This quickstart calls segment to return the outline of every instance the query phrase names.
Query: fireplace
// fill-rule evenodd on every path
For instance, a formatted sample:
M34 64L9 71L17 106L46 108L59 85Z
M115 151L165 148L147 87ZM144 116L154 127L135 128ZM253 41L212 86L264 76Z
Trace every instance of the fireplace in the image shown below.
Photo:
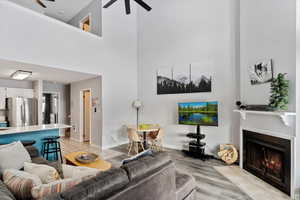
M276 137L261 134L249 131L243 130L243 168L249 172L260 178L265 181L287 194L290 195L291 170L291 145L290 140L288 140Z

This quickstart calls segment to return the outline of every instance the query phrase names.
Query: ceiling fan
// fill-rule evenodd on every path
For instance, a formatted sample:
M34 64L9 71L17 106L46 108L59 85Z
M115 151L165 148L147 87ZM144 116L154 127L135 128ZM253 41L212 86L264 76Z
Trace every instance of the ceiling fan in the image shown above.
M148 11L150 11L152 8L142 0L134 0L135 2ZM131 13L130 2L130 0L125 0L125 7L126 13L127 15ZM117 1L118 0L110 0L109 2L105 4L103 8L107 8L109 7Z
M40 0L35 0L37 4L38 3L41 7L46 8L48 7ZM45 0L48 1L55 2L55 0Z

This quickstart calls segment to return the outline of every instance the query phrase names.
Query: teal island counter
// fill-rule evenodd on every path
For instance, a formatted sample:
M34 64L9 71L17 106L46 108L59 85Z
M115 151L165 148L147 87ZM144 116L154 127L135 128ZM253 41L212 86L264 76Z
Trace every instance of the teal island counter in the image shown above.
M60 129L64 129L69 128L72 126L61 124L52 124L50 125L38 125L34 126L16 127L6 127L0 128L0 144L6 144L11 143L15 141L23 141L34 140L36 143L33 145L39 150L40 154L42 149L43 143L43 138L50 136L59 136L60 130Z

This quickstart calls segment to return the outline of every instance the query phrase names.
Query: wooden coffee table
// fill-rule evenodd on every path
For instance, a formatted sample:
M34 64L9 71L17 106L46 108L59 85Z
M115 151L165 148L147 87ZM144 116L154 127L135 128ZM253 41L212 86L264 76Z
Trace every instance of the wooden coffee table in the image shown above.
M81 154L85 153L87 152L74 152L64 155L64 157L66 160L66 164L76 166L80 166L92 168L99 169L101 171L106 171L110 169L111 167L111 163L108 162L103 160L99 159L94 162L87 164L78 162L75 158L77 156Z

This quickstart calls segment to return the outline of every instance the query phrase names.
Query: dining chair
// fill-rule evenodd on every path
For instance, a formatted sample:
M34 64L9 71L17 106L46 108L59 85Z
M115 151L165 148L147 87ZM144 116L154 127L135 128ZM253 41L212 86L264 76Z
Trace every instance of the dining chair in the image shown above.
M154 132L149 136L150 148L157 151L164 151L163 146L164 131L163 129L159 129L156 134L155 132Z
M124 126L126 129L127 137L128 135L128 130L131 129L136 129L136 125L124 125ZM129 151L130 145L131 144L129 140L127 147L127 151L128 149Z
M130 155L132 149L134 150L135 154L138 154L139 152L139 147L141 147L143 151L145 150L143 145L142 140L137 132L135 128L132 128L128 127L127 129L129 142L129 146L128 155Z

